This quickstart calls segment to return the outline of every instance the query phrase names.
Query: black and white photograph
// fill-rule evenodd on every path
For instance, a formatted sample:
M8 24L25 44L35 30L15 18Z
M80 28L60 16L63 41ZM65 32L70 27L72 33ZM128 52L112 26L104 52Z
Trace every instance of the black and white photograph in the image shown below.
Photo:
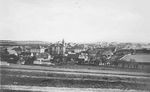
M150 92L150 0L0 0L0 92Z

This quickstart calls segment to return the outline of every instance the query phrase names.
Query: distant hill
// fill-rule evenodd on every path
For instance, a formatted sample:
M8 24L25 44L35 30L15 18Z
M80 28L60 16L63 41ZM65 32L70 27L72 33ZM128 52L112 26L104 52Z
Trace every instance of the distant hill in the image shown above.
M5 40L0 40L0 46L7 46L20 45L47 45L52 44L50 42L40 41L19 41Z

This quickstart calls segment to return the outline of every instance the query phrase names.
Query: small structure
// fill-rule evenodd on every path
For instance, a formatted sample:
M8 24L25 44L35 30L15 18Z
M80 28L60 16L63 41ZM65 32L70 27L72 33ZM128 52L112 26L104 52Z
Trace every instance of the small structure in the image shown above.
M83 51L86 51L87 49L88 48L84 46L86 45L81 44L77 44L72 46L67 46L66 49L67 52L79 53Z
M137 54L133 55L130 54L126 55L120 59L120 60L125 62L120 62L119 65L123 67L130 68L146 69L150 68L150 54Z
M134 54L134 50L132 49L120 49L122 50L118 50L113 54L120 55L125 55L130 54Z
M21 46L11 49L14 50L18 53L16 54L22 54L20 53L24 50L20 47Z
M37 59L48 60L50 61L51 57L50 54L46 53L41 53L37 55L36 56Z
M30 50L31 53L44 53L45 52L45 48L40 46L36 46L38 47L31 47Z
M45 65L54 65L53 62L52 64L50 60L52 59L50 54L46 53L41 53L37 55L36 56L36 61L35 59L34 64Z
M88 54L84 52L82 52L80 53L78 58L81 59L85 60L83 61L88 61Z

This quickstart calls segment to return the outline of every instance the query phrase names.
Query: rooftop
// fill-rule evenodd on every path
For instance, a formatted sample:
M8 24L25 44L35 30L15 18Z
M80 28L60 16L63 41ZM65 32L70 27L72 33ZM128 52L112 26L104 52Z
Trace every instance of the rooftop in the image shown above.
M125 61L135 60L135 62L147 62L148 63L149 62L150 64L150 54L138 54L134 55L126 55L120 59L123 60L127 60Z

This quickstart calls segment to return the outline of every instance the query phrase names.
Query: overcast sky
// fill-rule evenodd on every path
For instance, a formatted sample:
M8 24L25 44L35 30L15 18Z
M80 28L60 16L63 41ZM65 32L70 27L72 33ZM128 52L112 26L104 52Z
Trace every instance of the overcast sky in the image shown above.
M80 42L86 42L105 41L112 42L110 41L129 42L150 42L150 0L0 0L0 40L30 40L53 41L57 41L63 38L67 41Z

